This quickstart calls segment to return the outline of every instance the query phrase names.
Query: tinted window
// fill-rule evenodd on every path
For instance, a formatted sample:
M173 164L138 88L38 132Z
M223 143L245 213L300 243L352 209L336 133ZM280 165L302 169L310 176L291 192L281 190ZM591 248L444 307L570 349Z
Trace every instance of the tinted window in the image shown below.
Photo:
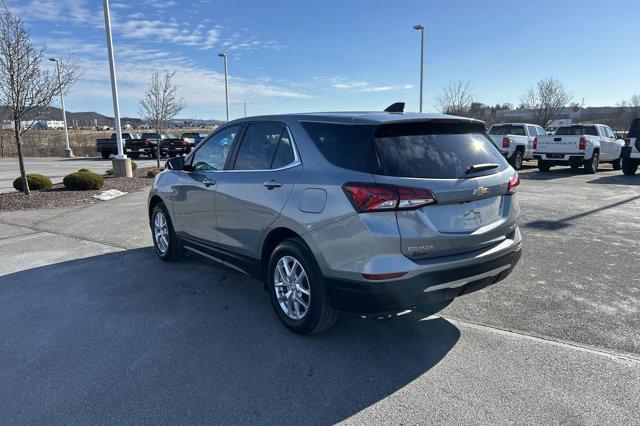
M228 155L239 130L240 126L234 126L221 131L214 135L201 146L194 154L192 164L194 170L223 170Z
M632 123L629 131L628 136L630 138L636 138L640 137L640 118L636 118Z
M142 138L143 139L156 139L158 138L158 134L154 133L143 133Z
M294 155L293 148L289 134L285 127L285 129L280 139L270 169L276 169L287 166L293 162L295 158Z
M468 176L464 173L470 166L485 163L494 163L499 166L484 174L494 173L502 169L505 160L484 132L484 125L473 123L428 123L405 123L380 126L375 134L375 145L383 174L392 176L407 177L453 179Z
M365 125L349 125L325 123L305 122L302 126L325 158L334 165L347 169L365 172L371 172L377 168L377 160L372 142L374 132L377 126Z
M283 133L284 125L279 123L253 123L248 126L239 149L235 162L234 169L239 170L265 170L269 169L275 154L281 134Z
M518 125L519 126L509 125L493 125L490 131L490 134L497 135L509 135L507 134L515 135L519 135L524 136L525 134L524 126Z
M584 135L599 136L597 131L596 126L564 126L558 128L555 135Z

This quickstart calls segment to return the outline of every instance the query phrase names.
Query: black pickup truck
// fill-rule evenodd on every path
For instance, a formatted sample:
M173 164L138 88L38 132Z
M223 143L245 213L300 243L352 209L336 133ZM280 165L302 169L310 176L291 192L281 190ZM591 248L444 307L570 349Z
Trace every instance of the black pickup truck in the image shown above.
M160 138L160 151L161 157L167 157L165 156L174 157L177 155L184 155L188 154L195 145L195 142L187 138L182 137L178 138L171 134L163 134Z
M96 143L96 147L97 151L101 153L102 158L107 159L109 158L111 154L117 155L117 150L116 135L114 132L109 139L97 139ZM140 140L140 135L136 133L122 133L121 135L123 140L125 144L125 153L129 145L130 141L136 140Z

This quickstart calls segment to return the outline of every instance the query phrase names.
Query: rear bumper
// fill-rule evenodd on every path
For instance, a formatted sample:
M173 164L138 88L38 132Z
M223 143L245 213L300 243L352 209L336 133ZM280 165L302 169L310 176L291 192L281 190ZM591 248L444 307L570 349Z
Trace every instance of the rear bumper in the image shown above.
M365 314L381 313L399 311L413 308L419 306L431 305L463 295L467 294L503 280L511 273L521 256L521 247L517 248L499 257L480 263L460 268L428 272L402 280L397 280L378 283L345 280L325 277L327 287L332 306L339 310Z
M545 161L563 163L577 162L581 162L585 160L585 153L547 153L535 152L533 156L535 160L541 161L539 160Z
M634 150L632 146L623 146L621 149L621 156L624 160L626 158L633 159L640 159L640 152Z

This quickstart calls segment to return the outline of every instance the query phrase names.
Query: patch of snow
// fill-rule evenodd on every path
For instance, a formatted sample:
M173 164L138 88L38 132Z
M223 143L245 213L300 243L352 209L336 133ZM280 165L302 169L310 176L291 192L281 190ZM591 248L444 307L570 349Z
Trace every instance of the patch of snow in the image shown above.
M128 194L125 192L123 192L116 189L111 189L109 190L103 191L93 196L95 198L104 201L110 200L123 195Z

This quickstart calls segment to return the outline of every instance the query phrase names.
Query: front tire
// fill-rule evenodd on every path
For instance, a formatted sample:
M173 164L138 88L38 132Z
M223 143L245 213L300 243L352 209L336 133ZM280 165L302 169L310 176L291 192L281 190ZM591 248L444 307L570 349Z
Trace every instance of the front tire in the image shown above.
M514 156L510 159L510 163L515 170L519 170L522 168L523 162L523 154L520 150L516 150L513 155Z
M551 165L549 162L541 160L539 160L538 163L538 167L539 171L543 172L547 172L551 169Z
M594 174L598 172L599 160L599 152L595 151L594 152L591 158L584 163L585 167L585 173L590 174Z
M167 209L163 202L159 202L154 208L152 212L150 225L155 249L158 256L164 261L170 262L179 260L182 254L181 246L176 235Z
M269 261L266 282L273 308L281 322L290 330L296 334L305 335L318 333L327 329L334 324L338 316L338 312L332 308L321 272L314 257L303 241L297 238L292 238L284 241L277 246L272 253Z
M613 162L612 163L613 170L621 170L622 168L622 158L618 158Z
M624 158L622 161L622 170L624 174L630 176L635 175L636 172L638 168L640 161L629 158Z

